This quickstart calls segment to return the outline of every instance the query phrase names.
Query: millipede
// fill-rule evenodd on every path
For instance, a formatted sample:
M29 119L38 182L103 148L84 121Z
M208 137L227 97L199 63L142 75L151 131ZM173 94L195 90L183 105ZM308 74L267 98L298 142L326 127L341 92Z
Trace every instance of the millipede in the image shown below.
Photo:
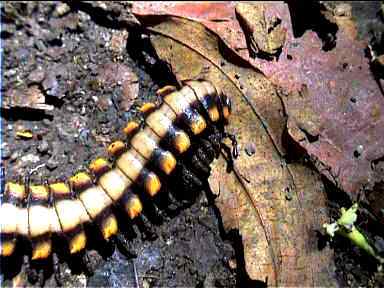
M185 81L179 90L172 86L167 86L158 90L158 95L162 96L162 102L158 105L146 103L139 108L145 117L142 124L135 120L128 121L123 131L126 139L113 141L107 148L108 156L95 157L85 169L76 172L67 179L43 180L39 183L31 183L29 176L2 183L3 188L0 210L0 219L1 239L0 252L2 259L10 259L18 248L18 243L22 240L28 244L28 262L32 263L44 261L55 256L53 237L61 238L66 246L64 250L71 256L82 254L87 246L87 235L85 227L91 224L97 227L102 239L124 247L119 231L119 223L142 217L143 207L143 198L151 199L158 195L166 181L179 182L190 182L201 186L200 178L209 176L211 162L223 151L230 154L229 158L237 156L235 137L224 131L231 113L231 99L223 93L221 89L209 81L202 79ZM223 143L226 137L232 141L233 149ZM126 218L121 220L114 211L118 211ZM188 191L178 191L180 195ZM27 251L25 245L20 250Z

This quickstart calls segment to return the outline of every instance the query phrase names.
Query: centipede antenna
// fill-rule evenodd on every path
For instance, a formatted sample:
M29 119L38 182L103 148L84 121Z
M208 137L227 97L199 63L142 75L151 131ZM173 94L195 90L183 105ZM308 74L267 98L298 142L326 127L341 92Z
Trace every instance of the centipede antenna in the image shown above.
M224 138L229 138L231 140L232 144L232 154L234 159L238 158L239 154L238 149L237 145L238 146L237 140L235 135L227 133L226 131L224 134Z
M129 259L137 257L137 255L133 252L132 251L131 247L130 242L125 239L121 234L116 234L112 239L112 241L116 246L121 253L127 258Z

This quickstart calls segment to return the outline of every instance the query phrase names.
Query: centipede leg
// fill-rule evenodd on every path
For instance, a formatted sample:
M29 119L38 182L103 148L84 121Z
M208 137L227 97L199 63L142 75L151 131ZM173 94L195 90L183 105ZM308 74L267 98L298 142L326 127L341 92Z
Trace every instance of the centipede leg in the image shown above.
M203 154L200 149L197 149L196 153L192 156L191 161L192 169L193 167L195 171L203 177L205 177L209 175L210 173L210 169L209 165L206 164L204 160L205 160Z
M53 271L56 283L57 283L57 285L61 287L62 285L62 276L59 263L59 259L56 253L53 253L52 258L53 256Z
M92 268L91 262L87 253L83 253L85 254L81 255L81 263L84 268L86 276L92 276L94 271L93 266Z
M171 190L176 198L182 204L178 207L185 207L189 205L193 202L203 186L202 181L197 177L195 173L186 167L184 163L179 163L177 169L178 173L176 174L174 179L178 185Z
M169 215L174 215L179 211L179 207L180 205L173 195L171 194L173 193L168 193L166 194L167 200L166 198L167 204L165 207L166 213Z
M45 278L44 271L43 269L39 269L38 275L38 279L39 285L40 287L44 287L45 282Z
M145 206L145 209L147 217L151 220L150 221L160 225L162 224L164 220L164 216L163 214L157 205L159 204L154 202L154 198L149 197L147 194L143 193L140 196Z
M202 139L201 142L201 149L203 149L206 159L207 160L209 164L208 165L214 160L215 156L215 151L212 145L208 140L204 139Z
M137 254L133 252L133 250L129 241L124 237L120 234L116 234L112 239L113 242L116 246L122 255L123 254L127 259L136 258L137 256Z
M226 145L227 144L222 143L222 151L226 154L225 156L227 163L227 172L229 173L233 170L234 164L233 158L232 156L232 152L231 148Z
M158 236L156 232L153 229L148 220L143 214L141 214L135 219L136 221L139 229L142 234L142 236L144 239L145 240L151 240L149 241L155 240Z
M31 262L28 256L24 256L23 261L23 266L25 267L25 271L27 276L28 281L31 283L36 283L38 280L38 274L36 270L31 267Z

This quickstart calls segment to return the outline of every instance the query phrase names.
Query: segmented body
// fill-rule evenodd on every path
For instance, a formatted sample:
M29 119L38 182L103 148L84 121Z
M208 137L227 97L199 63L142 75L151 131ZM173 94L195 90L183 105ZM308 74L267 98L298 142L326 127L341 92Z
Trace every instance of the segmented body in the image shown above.
M28 239L31 244L31 260L47 259L52 253L52 235L56 234L67 241L69 254L79 253L86 248L87 238L84 227L88 223L95 223L100 230L102 236L106 241L118 233L118 221L111 208L116 207L120 208L128 218L133 219L142 213L143 206L140 194L135 192L137 186L150 198L159 193L162 186L162 179L172 176L178 168L178 161L192 149L193 138L210 133L212 128L221 130L229 117L231 108L229 99L216 87L208 81L188 81L182 89L165 95L163 103L158 107L143 107L147 111L152 109L145 118L145 124L141 127L135 122L129 122L124 130L128 137L126 142L116 140L108 147L108 151L114 158L113 164L103 157L96 158L91 162L87 171L80 171L65 181L57 181L50 183L35 184L15 182L6 182L0 209L1 249L0 254L4 257L13 256L18 238Z

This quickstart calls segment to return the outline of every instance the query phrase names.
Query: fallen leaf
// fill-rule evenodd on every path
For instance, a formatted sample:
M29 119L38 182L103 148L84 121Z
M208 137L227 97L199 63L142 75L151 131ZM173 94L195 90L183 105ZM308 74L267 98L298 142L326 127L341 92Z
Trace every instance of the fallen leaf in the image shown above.
M45 95L41 91L37 85L33 85L27 88L15 89L9 89L6 93L5 97L3 99L2 104L3 108L7 109L14 108L27 108L40 110L51 111L54 109L54 106L45 103Z
M228 175L225 170L225 162L221 158L214 166L214 173L210 179L212 190L220 190L219 205L227 229L235 228L239 230L243 240L246 269L251 279L268 280L272 285L293 286L318 285L327 286L336 284L329 268L333 266L330 250L318 251L315 229L320 229L323 222L328 220L325 214L325 196L319 176L308 168L300 164L287 164L284 159L286 151L282 141L286 122L282 101L274 85L260 72L226 46L219 37L200 23L179 17L161 16L151 15L150 19L135 15L151 33L151 41L159 57L170 65L178 80L205 78L223 89L225 93L231 97L233 104L233 116L227 130L238 137L240 156L235 163L235 173ZM244 151L250 144L254 145L254 152L250 156Z
M365 55L366 41L356 40L357 31L347 6L337 8L332 15L328 13L320 14L319 10L311 10L313 3L309 2L300 7L294 6L297 1L289 1L291 8L285 3L281 1L268 5L263 5L266 18L281 18L281 28L287 31L284 45L277 62L259 58L251 58L248 51L246 38L235 14L235 2L205 3L159 3L138 1L133 4L132 11L139 17L168 14L187 17L195 20L217 33L233 52L263 72L267 78L288 92L297 93L306 85L308 91L305 103L296 102L296 108L288 102L286 112L291 119L288 124L290 136L308 153L317 169L336 185L348 193L352 198L356 199L359 191L372 188L379 180L373 170L374 163L383 162L384 156L384 97L371 72L369 60ZM321 21L323 29L336 30L336 46L330 51L323 51L324 44L315 31L303 31L303 35L294 35L292 20L300 21L300 14L311 15L314 21ZM305 121L300 115L300 109L306 110L306 115L312 114L317 116L316 121L309 125L318 133L315 138L308 139L303 136L312 133L306 130ZM291 19L290 11L299 14ZM254 8L263 6L259 3L254 3ZM284 102L289 101L289 97L283 97ZM300 124L294 121L301 117ZM178 62L178 67L183 64Z

